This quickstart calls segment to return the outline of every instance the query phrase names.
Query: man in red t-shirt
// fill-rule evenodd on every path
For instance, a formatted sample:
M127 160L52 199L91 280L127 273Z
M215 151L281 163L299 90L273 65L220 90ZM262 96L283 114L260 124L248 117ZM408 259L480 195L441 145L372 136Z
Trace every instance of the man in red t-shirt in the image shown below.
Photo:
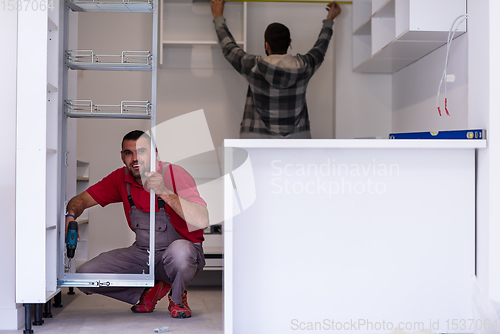
M156 172L151 172L150 163L151 146L149 136L142 131L136 130L129 133L123 138L121 156L125 166L116 170L82 193L72 198L67 205L66 230L70 221L75 220L84 210L97 204L105 206L111 203L122 202L129 227L136 233L136 241L129 247L103 253L86 263L78 269L78 273L119 273L140 274L147 271L150 225L149 221L150 201L149 189L154 190L157 197L155 208L155 271L156 283L154 287L145 289L138 287L79 288L86 293L99 293L133 304L132 311L136 313L153 312L156 302L168 294L169 304L168 308L174 318L191 317L191 311L187 303L187 293L186 288L196 274L205 264L202 246L204 228L208 226L208 213L205 202L198 193L194 179L186 170L179 166L157 161Z

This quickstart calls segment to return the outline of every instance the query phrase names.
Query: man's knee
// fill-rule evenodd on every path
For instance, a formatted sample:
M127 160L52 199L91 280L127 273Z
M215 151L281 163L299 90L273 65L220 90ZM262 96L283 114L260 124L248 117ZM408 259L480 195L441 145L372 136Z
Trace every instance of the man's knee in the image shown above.
M191 266L197 263L197 251L193 243L189 241L181 239L183 240L177 240L171 243L168 247L163 254L163 263L167 265L174 265L179 268L183 268Z

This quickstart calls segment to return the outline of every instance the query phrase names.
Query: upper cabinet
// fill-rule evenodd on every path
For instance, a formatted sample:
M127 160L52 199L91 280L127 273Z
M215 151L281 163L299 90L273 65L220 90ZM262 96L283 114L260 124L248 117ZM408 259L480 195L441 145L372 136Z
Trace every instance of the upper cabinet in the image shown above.
M353 68L356 72L379 73L394 73L443 45L447 42L449 32L456 18L466 14L466 0L353 0ZM466 32L466 19L458 27L455 38Z

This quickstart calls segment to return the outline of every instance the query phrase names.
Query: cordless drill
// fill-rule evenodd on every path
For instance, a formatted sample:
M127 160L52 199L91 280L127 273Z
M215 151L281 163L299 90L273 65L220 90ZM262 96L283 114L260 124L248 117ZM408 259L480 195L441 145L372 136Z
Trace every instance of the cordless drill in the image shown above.
M66 238L67 257L71 260L74 257L76 248L77 247L78 227L78 223L75 221L71 221L68 226L68 230Z

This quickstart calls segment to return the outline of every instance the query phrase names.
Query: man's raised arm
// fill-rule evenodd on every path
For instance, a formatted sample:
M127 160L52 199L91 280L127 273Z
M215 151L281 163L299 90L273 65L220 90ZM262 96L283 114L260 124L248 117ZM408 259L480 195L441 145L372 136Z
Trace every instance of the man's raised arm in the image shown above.
M224 56L235 69L242 75L248 75L251 70L256 63L258 58L254 55L246 53L242 48L240 48L226 25L223 15L225 0L211 0L211 8L214 19L215 30Z
M333 28L333 21L341 12L340 6L336 2L332 2L327 4L326 10L328 11L327 17L323 22L323 26L321 30L317 40L312 49L309 50L304 56L303 60L310 65L313 69L313 73L315 73L323 62L329 43L333 33L332 26Z

